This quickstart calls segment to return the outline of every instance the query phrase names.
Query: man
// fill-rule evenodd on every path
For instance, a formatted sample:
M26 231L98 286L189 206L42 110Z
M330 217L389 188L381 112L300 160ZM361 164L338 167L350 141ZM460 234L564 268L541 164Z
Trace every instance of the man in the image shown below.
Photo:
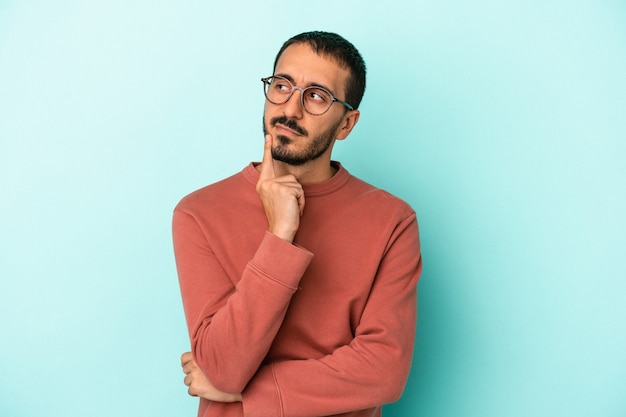
M416 285L422 269L415 213L406 203L350 175L341 164L330 159L335 140L345 140L359 119L359 106L365 87L365 64L354 46L336 33L310 32L293 37L284 44L274 63L274 75L263 79L266 101L263 120L265 140L262 164L252 163L239 173L186 196L175 209L173 223L174 246L183 301L191 340L191 351L181 357L189 394L200 397L199 416L380 416L382 404L399 399L410 370L416 318Z

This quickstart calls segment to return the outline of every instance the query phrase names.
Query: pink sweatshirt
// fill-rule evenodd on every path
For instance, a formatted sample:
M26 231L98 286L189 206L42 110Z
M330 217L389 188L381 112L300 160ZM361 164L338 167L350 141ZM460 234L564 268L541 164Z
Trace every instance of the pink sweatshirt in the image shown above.
M421 271L421 260L415 212L403 201L352 176L337 162L338 173L325 182L304 185L305 207L294 244L290 244L266 231L267 221L255 188L259 175L252 163L238 174L190 194L179 203L174 212L173 225L174 246L181 290L194 359L215 387L225 392L242 393L243 402L228 404L200 400L199 416L295 417L336 415L355 416L380 416L382 404L397 400L402 393L411 365L416 322L417 284Z

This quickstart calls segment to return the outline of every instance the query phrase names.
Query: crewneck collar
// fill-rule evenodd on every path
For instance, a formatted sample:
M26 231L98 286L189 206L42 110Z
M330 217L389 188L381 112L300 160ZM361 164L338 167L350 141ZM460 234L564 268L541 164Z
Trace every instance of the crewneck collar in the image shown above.
M352 175L337 161L331 161L331 165L338 171L329 179L319 182L302 184L303 189L306 197L314 197L329 194L345 185ZM259 181L260 174L255 168L260 162L252 162L244 168L242 172L245 178L254 185Z

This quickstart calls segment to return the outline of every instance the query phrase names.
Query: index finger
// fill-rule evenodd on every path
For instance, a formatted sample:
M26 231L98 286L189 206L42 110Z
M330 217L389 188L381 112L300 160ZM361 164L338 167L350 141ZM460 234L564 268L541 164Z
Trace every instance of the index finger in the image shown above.
M270 179L275 177L273 162L272 151L272 138L269 134L265 136L264 151L260 174L260 180Z

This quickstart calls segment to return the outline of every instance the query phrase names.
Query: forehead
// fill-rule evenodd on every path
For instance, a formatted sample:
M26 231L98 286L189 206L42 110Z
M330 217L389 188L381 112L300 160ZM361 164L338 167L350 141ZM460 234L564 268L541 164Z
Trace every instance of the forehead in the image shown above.
M286 48L278 59L274 73L277 75L287 75L293 79L296 85L303 87L311 85L319 85L327 87L335 94L344 94L346 82L349 76L349 72L347 68L343 68L332 58L317 54L308 44L293 44Z

